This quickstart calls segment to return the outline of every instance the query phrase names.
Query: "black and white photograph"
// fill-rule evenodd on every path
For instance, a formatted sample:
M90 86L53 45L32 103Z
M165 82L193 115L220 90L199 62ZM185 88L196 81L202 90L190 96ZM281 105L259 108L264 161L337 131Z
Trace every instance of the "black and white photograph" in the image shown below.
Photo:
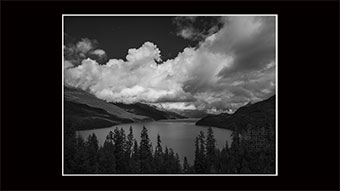
M277 175L276 146L276 137L277 131L276 120L277 94L276 15L132 15L128 16L116 15L63 15L63 137L63 175L92 174L164 174L196 175L209 174L225 175L242 174Z
M0 145L1 149L0 190L166 190L170 191L183 190L282 190L339 190L339 16L339 0L287 1L136 1L94 0L78 1L30 1L2 0L1 5L1 30Z

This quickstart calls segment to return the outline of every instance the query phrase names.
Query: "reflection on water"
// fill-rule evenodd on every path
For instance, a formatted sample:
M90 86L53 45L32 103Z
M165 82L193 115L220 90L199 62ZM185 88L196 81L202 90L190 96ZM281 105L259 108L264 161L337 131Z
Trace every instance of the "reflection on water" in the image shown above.
M194 143L196 137L202 129L206 133L208 127L195 126L195 122L199 119L184 119L182 120L165 120L149 122L139 123L124 124L111 127L107 128L91 130L78 131L77 134L86 139L90 134L95 133L98 139L100 145L103 145L107 135L111 131L113 131L116 127L123 128L126 134L130 133L129 132L129 127L132 126L134 136L139 144L140 140L140 134L144 125L147 128L149 137L152 142L153 147L156 147L157 134L159 134L162 142L163 151L166 146L173 149L175 153L178 153L182 162L185 155L187 158L189 163L193 165L195 147ZM229 147L231 144L231 135L232 131L226 129L216 128L212 127L216 141L216 147L220 149L225 146L227 140Z

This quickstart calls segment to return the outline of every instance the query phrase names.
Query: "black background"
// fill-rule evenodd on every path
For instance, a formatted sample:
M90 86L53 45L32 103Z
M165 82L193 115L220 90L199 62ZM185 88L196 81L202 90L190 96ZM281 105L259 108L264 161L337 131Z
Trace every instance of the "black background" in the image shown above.
M319 2L256 2L252 1L228 2L192 2L78 2L1 2L1 189L79 189L83 190L100 189L158 189L189 189L193 190L212 189L234 190L238 189L249 190L302 189L312 190L323 189L339 189L339 44L339 1ZM195 14L199 13L224 14L278 14L278 71L279 159L279 176L269 177L123 177L61 177L62 159L61 105L62 39L62 14L76 14L89 14L144 13Z

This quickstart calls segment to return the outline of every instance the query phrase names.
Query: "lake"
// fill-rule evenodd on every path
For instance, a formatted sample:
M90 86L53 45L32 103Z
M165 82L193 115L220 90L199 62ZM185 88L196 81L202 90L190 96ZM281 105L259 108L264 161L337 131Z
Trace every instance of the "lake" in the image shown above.
M88 136L94 132L97 137L100 145L103 145L107 135L110 131L114 131L115 127L123 128L126 134L128 134L130 126L132 126L134 136L140 144L140 136L143 125L147 128L149 137L152 142L152 146L155 147L157 143L157 134L159 134L161 139L161 143L164 152L165 146L173 149L175 153L179 154L182 163L185 155L186 156L190 165L194 163L195 142L195 138L198 136L200 131L203 130L206 136L208 127L200 126L196 126L195 122L200 119L178 119L174 120L164 120L148 122L134 123L117 125L112 127L99 129L89 130L77 131L77 135L79 135L86 140ZM227 140L230 147L232 141L231 136L232 131L230 130L212 127L216 141L216 147L220 149L224 147Z

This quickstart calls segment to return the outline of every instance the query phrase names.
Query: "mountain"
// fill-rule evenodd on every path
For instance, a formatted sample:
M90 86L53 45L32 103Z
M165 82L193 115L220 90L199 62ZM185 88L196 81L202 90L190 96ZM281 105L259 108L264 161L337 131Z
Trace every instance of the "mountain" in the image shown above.
M150 104L150 105L158 110L168 112L179 115L180 116L186 118L201 118L207 116L207 115L206 111L195 109L186 109L168 108L164 108L162 104L160 103L156 104Z
M119 107L105 101L97 98L93 95L85 91L78 89L70 87L64 86L64 111L65 119L70 118L70 119L77 130L89 129L102 128L124 123L130 123L140 121L152 121L152 119L146 116L138 115L130 113Z
M228 121L227 119L232 115L227 113L226 113L222 113L217 115L209 114L205 117L204 117L198 121L196 123L197 126L211 126L215 127L226 128L225 125Z
M146 104L140 103L129 104L119 103L111 103L121 108L125 109L125 111L139 115L141 115L149 117L155 120L168 119L181 119L186 118L174 112L162 110L157 109L155 106L151 106Z
M92 107L85 104L77 103L65 100L64 105L64 109L65 121L69 119L72 123L73 127L77 130L83 130L100 128L112 126L124 123L130 123L134 122L134 121L130 119L120 118L113 115L109 113L105 110L100 108Z
M93 95L85 91L75 88L64 86L64 112L65 120L69 118L73 125L76 130L92 129L99 128L108 127L124 123L130 123L144 121L150 121L164 119L181 119L185 117L173 112L157 110L155 107L150 106L146 104L138 103L132 104L114 103L110 103L103 100L99 99Z
M66 87L64 89L64 97L66 101L69 101L77 103L85 104L91 107L99 108L103 109L112 115L116 116L120 118L129 119L133 121L144 120L148 118L149 117L134 114L132 113L127 112L123 109L110 103L103 100L99 99L93 95L85 91L79 89Z
M172 110L179 114L186 117L191 118L202 118L208 115L207 114L205 111L199 110L195 109L197 110L192 110L186 109L188 110Z
M249 124L259 127L263 126L267 126L269 125L273 127L275 126L275 95L262 101L251 104L250 103L244 106L239 108L236 112L232 114L224 113L217 115L209 115L203 118L196 122L196 126L211 126L233 130L237 130L241 131L246 129Z

